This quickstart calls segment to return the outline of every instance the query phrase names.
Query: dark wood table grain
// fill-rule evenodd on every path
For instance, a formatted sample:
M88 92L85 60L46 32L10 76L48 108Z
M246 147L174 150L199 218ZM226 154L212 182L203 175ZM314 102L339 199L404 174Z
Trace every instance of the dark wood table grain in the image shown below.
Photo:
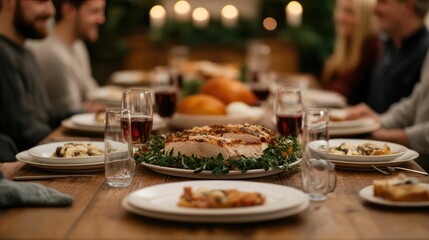
M419 208L405 209L386 207L365 203L359 198L358 193L361 189L371 184L374 179L385 178L382 174L372 171L355 171L337 170L337 189L323 202L312 202L309 208L295 216L264 222L240 224L212 224L171 222L144 217L126 211L121 205L122 199L132 192L141 188L153 185L186 180L189 179L166 176L156 173L142 166L138 166L135 177L130 186L125 188L112 188L107 185L103 172L98 172L94 178L72 178L35 181L73 196L75 200L72 206L64 208L39 207L31 207L0 209L0 239L247 239L429 239L429 208ZM262 178L250 179L250 181L264 182L301 188L300 171L295 171ZM0 165L6 177L26 175L44 175L49 173L18 162ZM76 137L60 127L44 140L44 142L70 140ZM419 178L422 182L429 183L429 178L418 174L407 173L407 175ZM422 170L414 161L403 166ZM92 136L85 139L88 140L95 140Z

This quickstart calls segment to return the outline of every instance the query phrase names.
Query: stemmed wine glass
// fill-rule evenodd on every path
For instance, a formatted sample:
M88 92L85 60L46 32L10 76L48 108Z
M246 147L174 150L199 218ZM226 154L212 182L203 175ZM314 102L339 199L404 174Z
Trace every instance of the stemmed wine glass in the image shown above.
M125 128L123 129L124 135L131 134L131 139L134 151L143 150L152 132L153 118L152 90L148 89L124 89L122 95L122 108L130 110L131 129Z
M166 131L168 132L170 124L171 118L176 110L177 97L178 93L178 88L176 75L171 73L170 69L163 67L157 67L154 72L152 83L152 87L154 91L155 95L155 101L158 114L166 121L167 127Z
M299 88L282 88L277 91L275 103L274 107L274 111L276 115L276 120L278 132L282 135L288 137L288 136L299 137L302 131L302 109L303 111L302 103L301 92Z

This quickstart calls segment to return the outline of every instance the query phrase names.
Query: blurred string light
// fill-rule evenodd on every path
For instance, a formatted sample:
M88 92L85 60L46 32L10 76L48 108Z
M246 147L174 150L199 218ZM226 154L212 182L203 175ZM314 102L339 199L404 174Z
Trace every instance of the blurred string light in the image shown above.
M202 28L207 27L209 23L210 19L210 15L208 11L204 8L203 7L199 7L195 9L194 9L192 13L193 24L197 27Z
M179 0L181 1L177 1L174 6L174 10L176 19L177 20L181 22L184 22L189 20L191 15L191 6L188 2L184 0Z
M294 27L301 25L302 21L303 9L302 5L298 2L296 1L292 1L288 4L287 5L285 10L286 12L286 16L288 25L292 26L296 26Z
M271 31L275 30L277 27L277 22L274 18L270 17L268 17L263 20L263 25L266 30Z
M226 27L234 27L237 25L239 13L238 9L235 6L231 5L227 5L223 7L221 11L221 18L222 24Z
M166 10L160 5L154 5L156 6L152 7L149 13L150 17L150 24L152 28L157 28L161 27L165 24L166 20Z

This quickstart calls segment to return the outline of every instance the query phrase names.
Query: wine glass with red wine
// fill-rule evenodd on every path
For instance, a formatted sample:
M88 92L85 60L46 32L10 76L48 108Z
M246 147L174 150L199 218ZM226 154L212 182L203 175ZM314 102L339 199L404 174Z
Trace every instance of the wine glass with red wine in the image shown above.
M269 72L258 72L254 71L249 73L249 82L248 84L250 88L255 95L258 99L260 104L267 100L270 94L270 83L271 77Z
M155 102L157 111L160 116L166 121L167 125L167 131L170 124L171 117L172 117L176 110L176 107L178 95L178 82L177 75L171 70L167 68L163 67L157 67L153 74L152 85L155 95Z
M129 136L131 133L131 139L133 146L134 150L143 150L152 132L153 118L152 90L148 89L125 89L122 94L122 108L130 110L131 128L132 129L124 128L123 129L124 136Z
M299 137L302 132L302 103L301 92L299 88L282 88L277 91L275 104L274 109L275 109L277 128L279 133L284 136L289 137L287 136Z

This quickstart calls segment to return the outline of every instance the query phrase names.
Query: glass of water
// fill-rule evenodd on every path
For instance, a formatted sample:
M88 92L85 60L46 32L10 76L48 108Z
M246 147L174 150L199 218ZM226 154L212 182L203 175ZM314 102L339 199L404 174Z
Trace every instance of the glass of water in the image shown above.
M303 115L303 160L301 166L302 189L309 194L310 200L315 201L321 201L325 200L328 193L334 191L336 185L335 164L326 159L326 155L329 150L328 117L328 113L326 109L307 109Z
M104 139L105 145L104 157L105 159L105 175L109 186L116 187L125 187L131 184L134 173L136 164L132 156L132 143L130 134L125 134L125 130L130 129L131 123L130 114L130 110L118 108L107 108L106 110Z

